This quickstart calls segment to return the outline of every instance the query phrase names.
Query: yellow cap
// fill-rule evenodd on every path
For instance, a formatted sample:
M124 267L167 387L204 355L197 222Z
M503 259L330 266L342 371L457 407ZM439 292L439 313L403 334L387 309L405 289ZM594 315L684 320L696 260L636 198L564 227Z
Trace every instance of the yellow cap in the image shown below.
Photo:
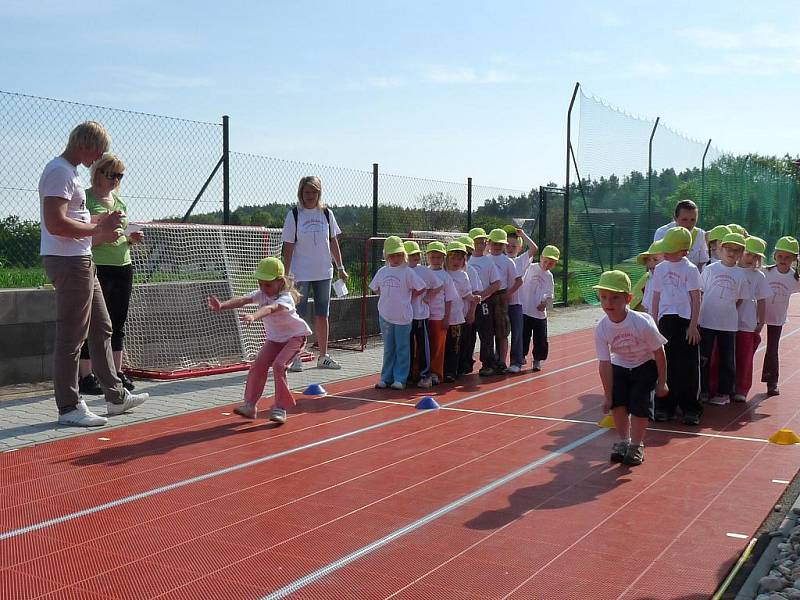
M447 244L446 249L447 253L448 252L458 251L466 253L466 246L462 242L458 241L452 241Z
M435 241L428 243L426 249L426 253L437 252L437 253L446 254L446 250L444 244L439 241Z
M636 262L639 264L644 266L648 257L663 253L661 246L660 240L652 243L647 251L640 253L637 257Z
M672 228L667 231L664 237L661 241L662 251L665 253L670 253L682 251L687 251L691 248L692 242L692 236L688 229L678 226Z
M464 235L457 238L457 241L461 242L465 247L469 249L474 250L474 243L472 238L468 235Z
M747 231L744 227L736 223L732 223L727 226L731 233L738 233L746 237L748 235Z
M713 228L707 232L706 237L706 241L709 242L722 240L726 235L733 232L728 226L724 225L718 225Z
M625 272L617 270L603 272L598 283L598 284L592 287L592 289L599 290L606 290L614 292L629 294L631 293L631 282L629 277Z
M389 236L384 242L383 253L385 257L392 254L401 253L406 253L403 242L401 238L397 236Z
M468 236L474 240L478 238L487 238L489 237L484 229L479 227L475 227L470 230Z
M273 257L267 257L260 261L254 273L257 280L264 281L272 281L284 277L285 273L285 269L283 264L280 259Z
M489 235L489 241L496 243L506 244L508 243L506 231L500 228L496 228L491 231Z
M800 254L800 245L798 242L798 240L791 236L785 236L780 238L777 242L775 246L775 251L781 251L786 252L797 255Z
M517 227L513 225L504 225L502 229L509 235L517 235Z
M556 246L552 245L546 245L542 250L540 254L540 258L546 258L558 261L560 258L560 250Z
M420 247L416 241L405 241L403 245L405 250L408 255L421 253Z
M751 254L757 255L763 258L765 257L766 246L766 242L762 239L755 236L751 236L746 239L745 244L745 251Z
M724 245L728 244L735 245L745 248L746 242L744 235L740 233L729 233L721 240L721 244Z

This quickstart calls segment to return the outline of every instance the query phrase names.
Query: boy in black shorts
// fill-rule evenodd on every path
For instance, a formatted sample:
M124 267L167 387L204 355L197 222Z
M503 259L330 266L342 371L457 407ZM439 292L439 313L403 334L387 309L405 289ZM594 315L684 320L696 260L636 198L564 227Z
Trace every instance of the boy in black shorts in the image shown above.
M628 305L631 299L631 283L627 274L621 271L607 271L601 275L599 282L593 287L597 292L603 309L606 315L598 324L595 331L595 340L599 365L599 371L604 390L605 400L603 405L604 413L611 411L620 440L613 445L610 460L632 466L639 465L644 461L644 448L643 439L649 421L654 415L654 393L661 398L668 393L666 381L666 358L664 346L667 340L659 331L650 314L629 310Z

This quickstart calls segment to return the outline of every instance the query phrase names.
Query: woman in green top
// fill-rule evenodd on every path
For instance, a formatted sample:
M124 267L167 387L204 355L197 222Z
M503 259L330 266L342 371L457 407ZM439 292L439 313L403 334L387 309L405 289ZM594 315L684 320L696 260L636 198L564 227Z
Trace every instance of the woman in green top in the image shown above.
M116 370L126 389L133 390L135 386L128 376L121 371L124 331L133 283L133 271L129 248L131 244L141 242L145 235L140 231L133 232L126 236L124 232L128 226L127 207L116 192L123 177L125 168L120 158L110 153L105 153L92 165L90 173L91 187L86 190L86 207L93 216L119 211L123 214L121 228L105 235L95 235L92 240L92 255L112 326L111 345ZM88 394L103 394L92 372L88 346L85 342L81 351L79 391Z

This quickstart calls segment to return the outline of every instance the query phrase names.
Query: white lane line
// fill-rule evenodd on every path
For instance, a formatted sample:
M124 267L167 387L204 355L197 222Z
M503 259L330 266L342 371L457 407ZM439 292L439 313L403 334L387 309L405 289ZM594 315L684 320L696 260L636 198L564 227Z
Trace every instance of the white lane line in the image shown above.
M773 483L785 485L787 485L791 482L788 480L774 479L770 481Z

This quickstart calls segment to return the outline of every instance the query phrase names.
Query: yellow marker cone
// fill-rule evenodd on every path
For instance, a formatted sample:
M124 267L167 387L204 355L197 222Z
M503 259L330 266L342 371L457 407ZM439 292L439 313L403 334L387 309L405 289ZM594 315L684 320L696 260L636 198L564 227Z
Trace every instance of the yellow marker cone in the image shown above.
M615 422L613 416L610 414L606 414L597 424L598 426L604 428L615 428Z
M768 438L771 443L782 445L791 445L800 443L800 437L792 429L781 429Z

